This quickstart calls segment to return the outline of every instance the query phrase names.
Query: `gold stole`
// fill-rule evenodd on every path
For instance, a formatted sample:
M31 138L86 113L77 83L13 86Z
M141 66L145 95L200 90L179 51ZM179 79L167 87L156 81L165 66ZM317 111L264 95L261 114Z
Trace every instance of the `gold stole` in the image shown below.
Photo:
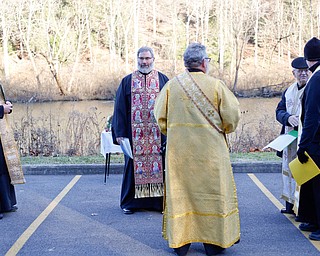
M220 133L225 133L222 129L222 123L220 115L218 111L201 89L196 83L190 73L186 70L185 72L177 76L176 79L187 95L188 97L194 104L205 118L211 125L213 127Z
M162 157L160 153L161 141L161 134L153 113L155 100L160 90L159 77L158 72L155 70L146 75L140 73L139 71L133 72L132 76L131 93L131 115L132 137L132 144L134 169L135 187L135 198L154 197L163 196L163 168Z
M14 138L13 131L8 121L6 113L3 118L4 119L0 119L0 136L4 155L11 182L12 185L19 184L24 184L25 180L22 169L19 153L17 149L16 142ZM0 98L0 104L5 104L5 96L3 90L2 85L0 85L1 89Z

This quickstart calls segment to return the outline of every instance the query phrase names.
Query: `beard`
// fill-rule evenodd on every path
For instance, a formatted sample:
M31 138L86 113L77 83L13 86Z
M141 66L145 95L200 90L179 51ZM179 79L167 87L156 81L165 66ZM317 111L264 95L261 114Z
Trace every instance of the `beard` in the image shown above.
M153 61L150 65L140 64L138 62L138 70L142 73L147 74L151 72L153 70L154 66L154 62Z
M205 72L206 70L206 72L204 73L208 75L210 71L210 63L207 63L206 68Z

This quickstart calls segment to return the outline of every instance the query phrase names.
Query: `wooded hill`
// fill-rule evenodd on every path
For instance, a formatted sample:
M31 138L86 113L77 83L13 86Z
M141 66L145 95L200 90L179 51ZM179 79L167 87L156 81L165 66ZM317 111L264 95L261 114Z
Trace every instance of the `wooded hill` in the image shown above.
M211 74L224 80L230 89L236 92L247 89L279 85L284 87L293 81L290 66L292 58L303 55L304 44L313 36L319 36L319 17L320 1L292 0L165 0L36 0L2 0L0 4L1 12L1 26L0 30L1 44L1 73L0 78L10 98L16 100L112 99L122 76L136 68L136 52L139 47L146 45L153 47L156 55L156 68L167 74L171 78L184 69L181 57L187 45L195 41L205 44L209 55L213 60Z

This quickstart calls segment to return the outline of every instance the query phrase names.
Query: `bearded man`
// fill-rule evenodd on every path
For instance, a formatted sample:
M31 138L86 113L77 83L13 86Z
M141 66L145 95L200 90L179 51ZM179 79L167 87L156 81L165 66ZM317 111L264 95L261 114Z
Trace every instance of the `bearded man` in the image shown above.
M161 135L153 114L155 98L168 80L168 77L162 73L154 69L154 53L151 47L141 47L137 53L137 70L123 78L117 90L112 121L112 134L114 143L120 145L122 144L125 138L129 139L133 155L133 159L125 154L125 163L122 183L120 207L122 208L124 214L130 214L139 209L144 209L162 211L163 205L163 161L161 153L161 146L165 141L165 136ZM157 166L156 171L154 166Z

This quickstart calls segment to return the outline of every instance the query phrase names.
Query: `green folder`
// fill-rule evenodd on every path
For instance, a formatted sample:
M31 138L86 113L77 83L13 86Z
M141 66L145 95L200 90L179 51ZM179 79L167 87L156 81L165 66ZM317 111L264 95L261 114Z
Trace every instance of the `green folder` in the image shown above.
M298 131L294 130L291 130L291 131L286 134L288 134L294 136L296 139L298 136Z

